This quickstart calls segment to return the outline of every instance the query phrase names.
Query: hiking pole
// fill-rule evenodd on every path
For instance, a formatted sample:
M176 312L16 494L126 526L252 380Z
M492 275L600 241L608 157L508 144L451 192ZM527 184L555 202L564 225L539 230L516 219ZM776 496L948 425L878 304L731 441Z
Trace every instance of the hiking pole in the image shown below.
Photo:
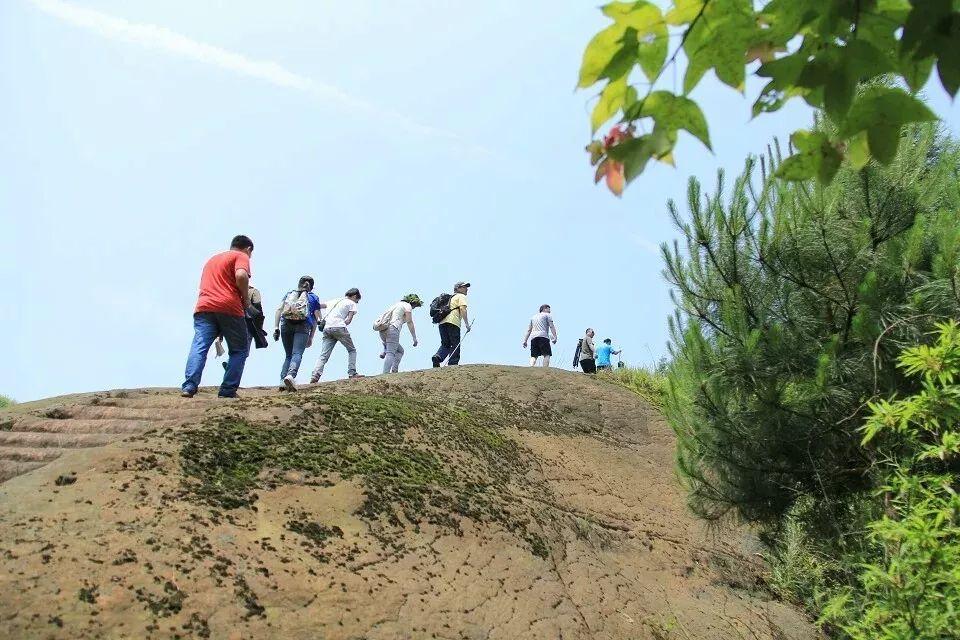
M441 361L441 365L448 361L451 356L459 349L466 337L470 332L476 321L475 319L474 322L469 324L470 330L464 333L461 337L455 348Z

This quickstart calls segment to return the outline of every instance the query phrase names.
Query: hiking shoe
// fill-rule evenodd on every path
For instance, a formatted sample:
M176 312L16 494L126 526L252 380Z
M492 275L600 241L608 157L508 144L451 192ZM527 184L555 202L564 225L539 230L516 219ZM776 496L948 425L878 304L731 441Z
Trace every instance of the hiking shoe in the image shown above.
M292 392L297 391L296 383L294 379L291 375L288 375L283 378L283 383L286 389Z
M284 392L287 390L286 386L282 384L278 387L278 389L279 391Z
M434 368L439 368L441 365L441 361L439 357L435 355L431 357L431 360Z
M181 397L186 398L193 398L196 393L196 391L186 390L182 390L181 393Z
M315 384L319 383L320 378L318 377L311 377L310 380L310 384Z
M367 377L362 374L352 374L347 377L350 379Z
M223 399L237 399L239 398L238 394L235 393L227 395L225 394L218 394L218 398Z

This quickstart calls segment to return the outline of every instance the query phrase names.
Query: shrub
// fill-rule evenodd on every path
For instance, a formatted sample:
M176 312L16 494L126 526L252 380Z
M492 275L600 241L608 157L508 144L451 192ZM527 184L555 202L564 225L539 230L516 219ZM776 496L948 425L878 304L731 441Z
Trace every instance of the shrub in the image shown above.
M953 638L960 627L960 495L960 363L960 327L953 321L940 325L936 344L907 349L898 364L908 374L923 379L920 391L904 399L871 403L871 415L863 429L865 446L877 442L877 452L887 474L886 483L877 490L877 498L884 506L884 514L869 525L870 539L879 560L864 565L858 585L843 590L827 605L821 620L835 624L855 640Z
M16 403L14 400L4 395L0 395L0 408L4 408Z
M662 410L667 389L667 379L665 373L657 370L653 371L640 367L625 367L614 369L610 372L599 372L598 377L613 382L634 392L652 405Z
M861 446L859 429L869 413L868 400L914 391L916 383L893 365L901 349L921 343L937 321L960 315L960 192L955 187L960 158L956 145L929 126L914 127L889 167L872 164L859 171L845 165L830 185L782 182L768 177L779 161L774 150L760 160L750 159L728 194L722 172L714 195L704 195L697 180L691 180L688 196L690 215L685 219L669 204L685 244L663 249L678 311L671 323L673 360L665 409L678 438L678 467L689 491L689 504L702 518L717 519L729 514L776 529L799 500L807 499L824 537L844 540L848 520L861 517L852 507L879 484L875 454Z

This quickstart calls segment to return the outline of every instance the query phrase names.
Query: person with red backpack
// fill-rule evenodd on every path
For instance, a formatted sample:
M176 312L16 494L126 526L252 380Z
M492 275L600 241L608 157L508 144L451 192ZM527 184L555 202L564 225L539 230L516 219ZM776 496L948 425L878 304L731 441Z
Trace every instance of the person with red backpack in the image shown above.
M430 312L433 322L438 324L441 342L440 348L432 358L433 367L440 367L442 362L449 358L448 365L457 365L460 359L461 331L461 324L465 329L465 333L470 333L471 327L467 312L467 294L471 283L464 281L455 283L453 296L446 294L441 294L431 304Z

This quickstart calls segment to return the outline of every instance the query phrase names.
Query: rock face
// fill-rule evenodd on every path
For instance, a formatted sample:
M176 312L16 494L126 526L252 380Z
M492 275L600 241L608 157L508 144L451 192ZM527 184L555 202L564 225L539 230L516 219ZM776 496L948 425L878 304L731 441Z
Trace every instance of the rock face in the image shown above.
M7 638L518 638L713 638L802 639L819 637L808 619L768 594L751 536L742 530L710 531L688 514L673 469L673 435L657 412L629 391L587 376L554 370L467 366L319 385L293 395L252 388L238 401L216 401L209 389L186 401L171 389L110 392L21 405L0 414L7 481L0 485L0 637Z

